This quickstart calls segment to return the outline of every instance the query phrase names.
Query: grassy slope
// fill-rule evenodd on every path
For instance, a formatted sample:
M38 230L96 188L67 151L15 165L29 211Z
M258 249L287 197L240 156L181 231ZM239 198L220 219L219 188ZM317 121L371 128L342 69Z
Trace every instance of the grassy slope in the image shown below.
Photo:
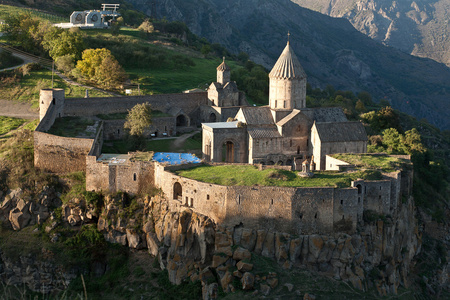
M255 166L249 165L225 165L221 166L201 166L186 170L177 171L177 175L205 182L223 185L254 186L271 186L294 187L346 187L350 186L350 181L367 176L376 175L373 173L367 173L357 172L347 173L325 172L315 172L314 177L310 178L303 178L296 175L296 172L290 171L271 169L260 171Z

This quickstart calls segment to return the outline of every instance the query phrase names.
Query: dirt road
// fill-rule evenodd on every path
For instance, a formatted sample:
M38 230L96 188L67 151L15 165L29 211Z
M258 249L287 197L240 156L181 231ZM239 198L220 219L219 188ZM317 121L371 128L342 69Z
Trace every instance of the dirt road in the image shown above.
M29 103L12 101L4 100L0 100L0 116L4 116L27 119L35 119L39 118L39 111L36 107L36 109L31 108L31 104Z

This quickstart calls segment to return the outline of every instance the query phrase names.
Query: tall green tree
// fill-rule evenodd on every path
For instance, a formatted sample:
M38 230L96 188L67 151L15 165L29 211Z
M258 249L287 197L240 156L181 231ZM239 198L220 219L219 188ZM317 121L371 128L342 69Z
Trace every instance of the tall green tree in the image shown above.
M145 130L152 124L151 113L151 105L147 102L148 103L137 104L130 110L128 112L124 126L124 128L129 130L130 135L140 137L142 137Z
M79 60L76 67L85 79L95 82L108 88L114 88L126 79L126 73L112 54L111 51L105 48L99 49L87 49L82 52L82 60Z

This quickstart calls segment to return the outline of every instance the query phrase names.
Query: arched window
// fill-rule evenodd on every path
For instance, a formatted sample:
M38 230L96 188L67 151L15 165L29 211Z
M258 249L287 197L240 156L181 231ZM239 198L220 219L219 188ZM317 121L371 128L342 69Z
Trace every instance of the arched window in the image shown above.
M180 183L179 182L175 182L173 188L173 199L178 200L182 200L182 187Z

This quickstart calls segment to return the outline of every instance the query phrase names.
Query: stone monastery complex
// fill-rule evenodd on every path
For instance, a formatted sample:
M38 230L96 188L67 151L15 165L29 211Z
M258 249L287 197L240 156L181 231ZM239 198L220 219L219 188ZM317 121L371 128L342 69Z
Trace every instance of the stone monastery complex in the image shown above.
M203 164L255 164L261 168L280 168L292 170L339 170L350 166L328 155L335 153L366 153L367 137L363 125L359 122L349 122L340 108L306 108L306 74L288 43L269 75L270 83L269 106L249 107L244 95L230 79L230 69L224 61L217 69L217 81L212 83L206 92L108 98L81 98L65 99L64 90L58 89L42 90L40 96L40 123L34 133L35 167L51 172L86 171L86 190L111 192L122 191L132 193L145 192L151 185L161 189L173 209L183 209L187 207L211 218L218 224L243 226L256 229L263 228L296 234L322 234L336 232L355 232L358 224L362 224L364 211L371 210L379 214L396 216L402 203L402 199L411 193L412 171L405 170L382 174L382 180L354 180L349 188L319 187L227 186L201 182L176 175L175 170L192 167L192 163L172 166L154 161L141 159L135 154L121 155L101 154L103 140L123 139L126 134L123 127L125 120L103 119L99 115L125 113L138 103L150 103L154 111L162 112L161 117L154 117L148 136L170 136L202 126L202 140ZM85 136L74 137L63 137L48 133L58 118L76 116L93 119L93 125L87 127Z

